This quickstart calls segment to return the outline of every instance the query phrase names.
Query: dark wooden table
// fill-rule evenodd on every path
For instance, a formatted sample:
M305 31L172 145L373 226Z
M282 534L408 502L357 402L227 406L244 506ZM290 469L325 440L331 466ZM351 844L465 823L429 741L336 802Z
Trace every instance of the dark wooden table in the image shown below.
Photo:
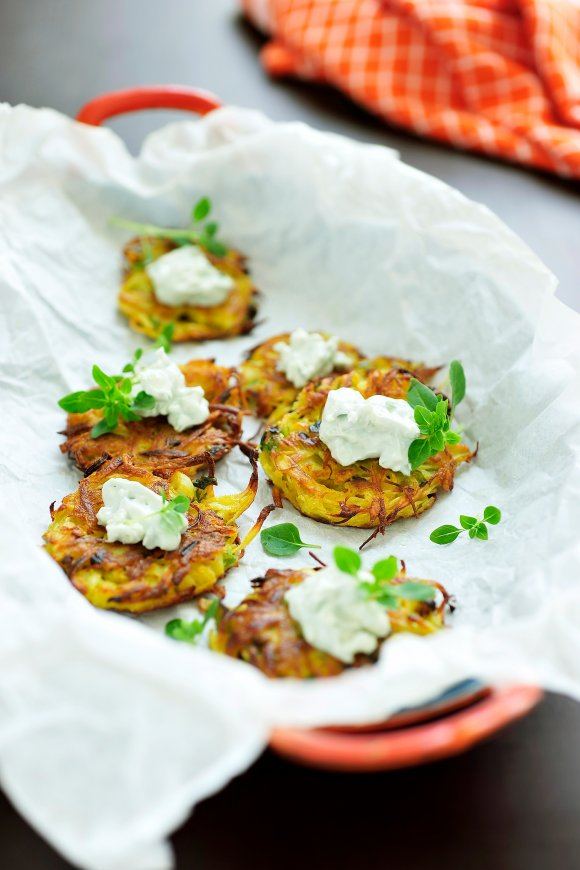
M211 870L310 868L389 868L405 870L440 868L514 870L570 870L580 867L580 706L551 695L529 718L463 756L418 769L373 775L338 775L297 768L269 754L217 796L203 803L174 837L178 867ZM256 58L261 38L237 17L234 0L168 0L164 4L145 0L8 0L0 5L0 100L51 106L72 115L89 98L103 91L137 84L171 82L201 86L216 92L225 102L259 108L275 119L300 119L315 126L397 148L405 161L443 179L491 208L531 246L560 279L560 298L580 310L580 209L579 186L433 145L386 127L328 88L292 83L271 83L263 76ZM0 799L0 866L9 870L53 870L68 867L18 816L6 800ZM145 133L174 116L166 112L116 120L113 125L135 151Z

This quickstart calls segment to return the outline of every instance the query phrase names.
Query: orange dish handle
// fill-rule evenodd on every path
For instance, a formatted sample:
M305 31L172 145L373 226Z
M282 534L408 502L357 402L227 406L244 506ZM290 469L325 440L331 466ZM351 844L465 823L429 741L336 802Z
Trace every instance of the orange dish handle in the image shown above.
M152 109L168 109L189 111L204 115L222 106L219 99L210 92L200 89L176 85L155 85L138 87L101 94L84 105L77 114L76 120L94 126L99 126L107 119L121 114Z

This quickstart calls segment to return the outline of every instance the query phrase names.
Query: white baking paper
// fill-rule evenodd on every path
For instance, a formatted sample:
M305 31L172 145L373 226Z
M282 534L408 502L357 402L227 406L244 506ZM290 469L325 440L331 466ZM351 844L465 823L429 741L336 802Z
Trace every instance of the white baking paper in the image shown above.
M1 436L0 771L5 791L31 823L75 864L93 870L162 870L172 865L166 837L199 801L249 766L266 744L273 725L318 725L377 721L401 707L425 700L461 678L476 677L496 683L534 681L577 697L580 693L580 377L580 318L552 297L556 281L524 244L486 210L438 181L404 165L388 149L356 143L297 124L274 124L255 112L224 108L199 121L170 125L149 138L135 160L111 131L79 125L52 111L3 107L0 114L0 334ZM367 549L367 561L392 553L406 560L410 573L442 580L459 602L451 630L427 639L399 635L385 644L378 665L325 681L269 681L250 666L169 640L161 632L168 618L191 613L191 605L138 620L92 609L39 546L51 503L73 489L79 476L57 449L64 418L56 400L70 390L87 387L92 363L116 372L142 342L115 311L123 234L108 227L111 214L173 226L187 222L192 202L201 195L211 196L224 239L247 253L255 281L263 292L259 325L251 337L175 349L176 360L212 355L234 364L246 349L275 332L300 326L334 332L372 354L387 353L441 363L459 357L468 373L468 395L459 415L470 440L481 442L477 461L457 473L455 489L420 519L397 523ZM501 507L504 517L485 543L462 538L446 548L429 542L431 529L464 513L479 515L488 503ZM327 558L336 542L357 546L368 533L319 525L286 508L269 521L293 520ZM266 556L256 540L228 581L230 601L243 595L251 578L280 561ZM223 489L243 488L249 473L247 461L235 452L217 468ZM246 531L270 496L263 481L258 500L239 525ZM286 563L294 567L312 563L303 552Z

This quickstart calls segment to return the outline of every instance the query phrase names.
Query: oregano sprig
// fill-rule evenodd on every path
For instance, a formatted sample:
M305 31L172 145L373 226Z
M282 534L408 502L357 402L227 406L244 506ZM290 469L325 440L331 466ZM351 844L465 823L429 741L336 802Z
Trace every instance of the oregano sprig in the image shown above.
M360 554L356 551L343 546L336 546L333 552L335 563L340 570L358 579L361 587L369 598L375 600L385 608L393 610L400 606L402 600L431 601L435 598L435 588L429 584L412 581L400 583L393 583L400 571L399 561L392 555L375 563L370 570L373 580L361 579L362 560Z
M430 536L430 540L437 544L443 545L451 543L456 540L459 535L467 531L470 539L477 538L481 540L488 540L488 524L495 525L499 523L501 519L501 512L499 508L490 505L485 508L482 519L466 515L459 516L460 527L449 524L445 524L435 529Z
M115 430L120 420L133 421L141 419L139 412L152 409L155 405L155 398L144 391L139 391L136 395L132 395L136 376L135 372L137 364L144 354L143 348L137 348L130 362L124 366L120 375L108 375L95 364L92 370L93 379L99 389L73 392L61 398L57 404L68 413L83 413L92 409L101 409L104 417L91 429L91 436L95 438ZM154 344L154 348L162 348L166 353L170 353L174 327L174 323L169 323L164 328Z
M143 237L152 237L168 239L180 246L185 245L200 245L217 256L224 256L227 252L227 246L217 239L219 224L215 221L206 220L210 213L212 208L211 200L207 197L203 197L194 204L191 214L190 225L185 228L168 228L132 221L119 217L113 217L110 223L121 228L129 230Z
M415 439L409 446L408 457L412 470L416 469L432 456L444 449L447 444L458 444L462 438L459 433L451 429L452 413L464 396L466 383L463 368L460 362L455 360L451 363L450 372L452 391L452 408L450 412L448 400L436 393L417 379L412 378L407 395L407 401L414 410L414 418L421 434L420 438Z
M165 634L173 639L189 643L195 645L201 637L208 622L216 617L219 606L219 599L215 598L210 604L201 620L196 619L189 622L182 619L175 619L168 622L165 627Z
M168 501L162 493L164 505L159 512L163 523L169 531L181 533L183 525L184 514L187 514L191 501L187 496L181 494Z
M108 375L101 370L99 366L94 365L92 369L93 379L97 385L97 389L73 392L60 399L58 403L60 407L68 413L83 413L91 409L101 409L104 417L91 429L91 436L96 439L101 435L115 430L121 418L126 421L135 421L141 419L138 411L153 408L156 400L144 391L139 392L134 398L131 394L133 387L133 379L122 375Z

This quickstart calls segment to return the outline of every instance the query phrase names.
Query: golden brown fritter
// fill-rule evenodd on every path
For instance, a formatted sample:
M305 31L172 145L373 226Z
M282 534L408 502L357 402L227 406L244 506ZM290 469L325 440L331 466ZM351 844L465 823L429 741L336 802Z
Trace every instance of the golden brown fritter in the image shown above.
M217 628L211 639L211 646L214 650L243 660L257 667L269 677L289 677L302 678L325 677L339 674L348 666L337 658L310 645L302 636L299 624L293 620L284 599L286 593L292 585L300 583L318 569L284 570L272 569L253 583L258 587L239 605L231 611L223 609ZM443 587L431 581L413 579L413 582L424 583L441 592L443 597L439 605L434 602L402 601L399 608L388 611L392 633L405 631L423 635L437 631L444 626L445 610L449 597ZM359 654L351 667L359 667L376 661L378 652L372 656ZM403 568L392 582L396 584L410 581Z
M97 607L139 613L173 605L188 600L212 587L244 555L235 521L251 504L255 496L258 480L255 457L251 456L253 468L250 482L244 492L218 498L206 478L197 484L181 472L175 472L168 482L135 464L129 455L111 460L80 482L77 490L64 498L57 510L51 509L52 522L44 536L47 551L61 566L75 587ZM189 524L176 551L147 550L142 544L109 543L106 539L106 529L97 522L96 516L103 504L101 491L105 480L118 476L140 483L170 499L181 493L192 499L187 517Z
M124 277L119 296L119 307L133 329L152 338L158 338L165 326L174 323L173 342L200 341L233 336L247 333L253 328L256 311L257 291L248 273L244 256L238 251L230 250L223 256L217 256L201 247L212 265L231 276L235 283L234 288L221 305L207 307L186 305L178 306L168 306L160 302L154 294L153 285L145 270L146 264L176 248L176 244L170 240L152 237L138 237L131 240L124 248L125 266Z
M300 392L286 377L283 372L277 370L278 353L274 348L278 342L288 342L291 333L282 333L271 338L252 349L238 370L238 383L241 406L271 423L277 422L291 407ZM356 347L340 340L338 349L352 359L352 368L361 368L364 372L372 369L386 370L396 367L412 371L415 377L423 381L429 380L438 370L437 366L430 368L421 363L385 356L366 359ZM333 373L337 375L345 371L343 367ZM325 338L329 338L329 333L321 332Z
M192 360L180 367L188 386L202 386L210 406L210 417L203 423L178 433L168 422L165 416L151 417L129 422L120 420L115 432L104 434L95 439L91 437L91 428L102 419L102 411L98 409L79 414L68 414L67 426L63 433L67 438L60 447L74 462L86 475L109 459L128 454L133 455L133 464L168 478L174 471L204 465L212 465L228 453L239 440L241 431L241 415L240 410L220 402L229 389L232 370L215 364L214 360Z
M303 514L323 522L361 528L375 528L381 532L397 519L417 516L433 505L438 490L451 491L455 470L460 463L470 460L474 455L465 444L447 445L445 449L427 460L409 475L382 468L376 459L366 459L345 467L336 462L318 436L319 425L328 393L339 387L355 388L366 398L376 394L404 400L412 377L408 371L392 369L388 371L363 372L359 370L337 377L330 376L306 386L300 393L290 412L265 431L260 446L260 461L266 473L277 489Z

